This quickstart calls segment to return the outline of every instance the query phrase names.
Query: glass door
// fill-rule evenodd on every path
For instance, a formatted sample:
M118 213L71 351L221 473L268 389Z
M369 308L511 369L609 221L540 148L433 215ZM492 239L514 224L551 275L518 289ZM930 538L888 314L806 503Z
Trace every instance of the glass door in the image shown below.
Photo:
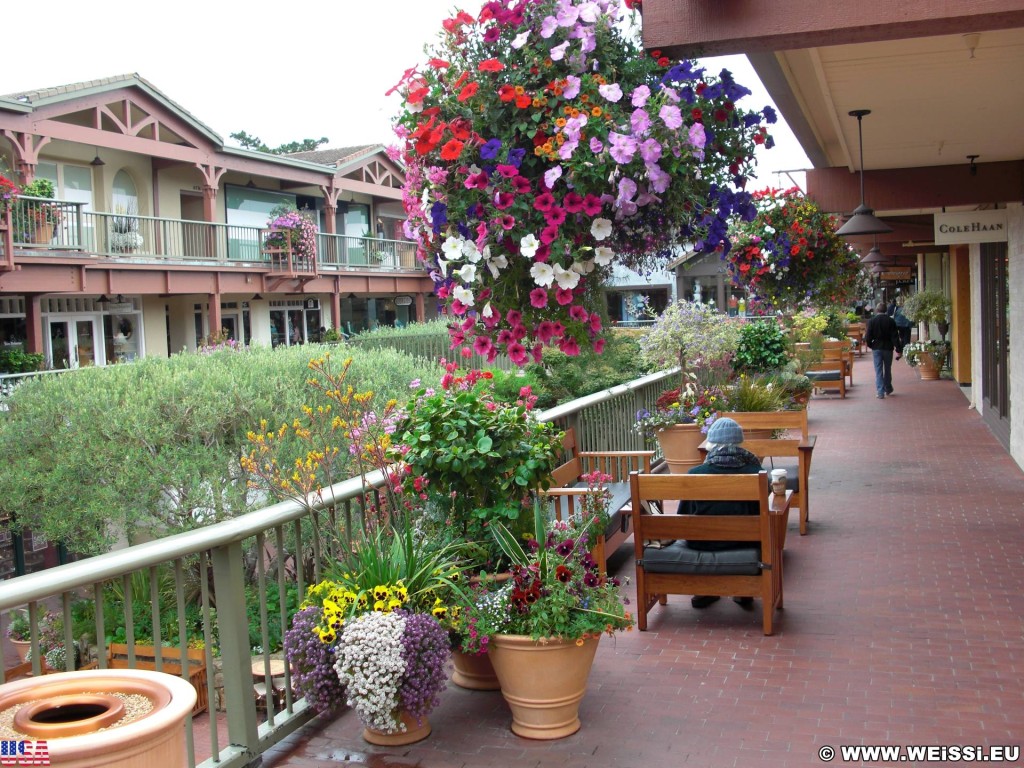
M49 360L53 369L69 369L102 364L102 358L96 357L102 354L104 346L100 337L97 336L95 318L86 319L54 319L49 321Z

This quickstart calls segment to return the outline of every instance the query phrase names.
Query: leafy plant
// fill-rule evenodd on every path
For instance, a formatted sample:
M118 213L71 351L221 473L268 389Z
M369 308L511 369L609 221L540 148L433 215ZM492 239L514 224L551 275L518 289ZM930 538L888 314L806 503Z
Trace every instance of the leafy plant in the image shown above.
M23 609L12 610L8 615L6 634L11 639L17 641L28 641L30 638L31 627L28 610Z
M761 372L779 369L784 365L790 355L784 331L774 319L760 319L744 323L739 330L739 338L732 364L735 370L740 371Z
M785 389L774 374L758 375L742 374L733 385L727 393L728 410L742 412L783 410L787 405L790 399Z
M20 349L0 349L0 373L24 373L42 370L45 360L44 355L40 353L28 353Z
M935 324L942 324L947 323L951 309L951 302L942 292L931 290L922 290L910 295L906 300L903 307L903 312L907 318L916 323Z
M735 350L738 337L737 323L719 313L708 305L684 301L678 301L668 306L651 327L640 339L641 358L649 365L659 367L679 365L684 372L690 367L697 368L732 354Z

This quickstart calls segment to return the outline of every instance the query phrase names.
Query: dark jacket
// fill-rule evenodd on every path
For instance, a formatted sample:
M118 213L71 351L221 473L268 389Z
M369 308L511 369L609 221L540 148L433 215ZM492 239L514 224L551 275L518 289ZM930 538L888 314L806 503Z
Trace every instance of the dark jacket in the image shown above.
M899 328L912 328L914 323L903 313L903 307L897 306L895 313L893 316L894 321Z
M756 474L763 469L757 457L740 446L724 445L713 448L709 451L704 463L691 468L688 474ZM686 500L680 506L680 514L709 515L758 515L760 511L759 501L712 501ZM686 544L692 549L708 551L716 551L746 546L745 542L721 541L693 541Z
M888 351L896 350L902 353L902 345L899 335L899 331L895 321L886 314L876 314L867 322L865 334L865 342L870 349Z

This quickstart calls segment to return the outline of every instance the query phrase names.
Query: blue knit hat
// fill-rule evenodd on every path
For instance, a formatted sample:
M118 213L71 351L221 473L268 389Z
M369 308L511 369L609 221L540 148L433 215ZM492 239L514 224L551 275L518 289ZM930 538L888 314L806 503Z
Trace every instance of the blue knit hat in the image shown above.
M708 442L718 445L738 445L744 441L744 436L743 431L739 424L734 420L725 416L716 420L709 429L707 436Z

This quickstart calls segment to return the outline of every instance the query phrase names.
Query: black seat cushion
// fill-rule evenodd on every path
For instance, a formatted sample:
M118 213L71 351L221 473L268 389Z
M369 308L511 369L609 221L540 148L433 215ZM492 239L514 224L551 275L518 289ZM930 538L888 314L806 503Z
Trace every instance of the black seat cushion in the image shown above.
M807 371L804 375L809 379L813 381L838 381L842 379L841 371L837 370L835 371Z
M714 551L696 550L687 546L685 541L678 541L664 548L644 547L643 568L650 573L708 574L725 575L758 575L760 571L760 548L756 546Z

